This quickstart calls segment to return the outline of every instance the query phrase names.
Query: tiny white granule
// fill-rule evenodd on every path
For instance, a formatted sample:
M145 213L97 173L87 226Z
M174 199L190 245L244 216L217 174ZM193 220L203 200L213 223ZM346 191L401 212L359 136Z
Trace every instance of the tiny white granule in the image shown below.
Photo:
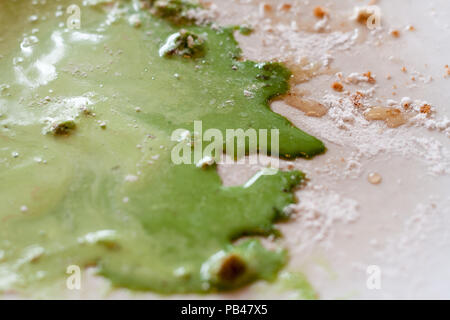
M389 106L393 106L397 105L397 101L390 99L387 100L387 105Z
M246 90L244 90L244 95L247 97L252 97L253 95L254 94L250 91Z
M107 125L105 121L101 121L99 120L98 122L99 126L103 129L105 129Z
M407 97L403 97L401 100L401 105L404 107L409 106L413 103L412 102L411 98Z
M31 22L36 22L38 20L38 16L36 15L32 15L27 19Z
M134 14L130 16L128 21L131 26L136 27L136 28L141 26L142 24L142 22L138 14Z
M205 168L214 164L215 162L214 158L211 157L211 156L207 156L205 157L199 161L196 165L199 168Z
M125 181L128 182L134 182L138 180L138 177L134 175L128 175L125 177Z

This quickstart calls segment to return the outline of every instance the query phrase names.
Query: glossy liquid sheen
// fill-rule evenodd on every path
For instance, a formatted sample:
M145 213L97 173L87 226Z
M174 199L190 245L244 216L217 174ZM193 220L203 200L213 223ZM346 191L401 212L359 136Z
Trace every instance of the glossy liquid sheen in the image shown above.
M195 165L175 165L171 160L171 134L177 127L192 130L194 120L202 120L204 130L215 127L224 133L228 128L280 129L280 154L285 158L311 157L324 151L324 145L270 110L268 100L287 92L290 73L281 65L239 61L240 51L230 29L175 24L168 19L154 16L138 2L88 1L85 6L79 1L0 1L0 48L0 291L28 292L32 289L64 285L68 265L97 266L100 274L117 286L163 293L208 292L235 288L259 279L272 280L286 261L286 251L265 249L257 239L234 242L243 235L267 235L273 232L273 223L294 200L292 191L304 178L301 172L282 172L269 176L261 176L245 187L224 187L214 167L199 168ZM160 56L159 50L170 36L182 28L203 37L205 53L200 57ZM81 29L68 29L66 7L75 3L81 7ZM252 96L244 95L244 90L252 90Z

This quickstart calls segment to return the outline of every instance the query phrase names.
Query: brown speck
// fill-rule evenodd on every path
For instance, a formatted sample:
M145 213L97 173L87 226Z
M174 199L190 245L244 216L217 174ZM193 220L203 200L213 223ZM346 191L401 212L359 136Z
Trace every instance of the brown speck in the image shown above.
M70 120L54 124L52 128L52 130L53 134L58 136L61 135L67 135L71 133L76 127L76 123L74 121Z
M404 65L401 70L402 72L406 73L407 71L407 69Z
M362 108L363 107L363 103L362 105L361 100L364 96L365 95L361 92L357 91L356 93L350 96L350 99L354 107L358 108Z
M117 250L121 247L120 246L117 242L111 241L101 241L100 244L101 244L106 248L110 250Z
M358 11L356 16L355 19L358 23L362 24L366 24L367 23L369 18L372 16L372 12L369 11L371 10L363 9Z
M263 4L263 9L265 12L269 12L272 11L273 8L272 7L270 4Z
M106 129L107 125L105 121L100 121L99 119L98 123L101 129Z
M314 8L313 12L315 17L319 19L321 19L325 17L328 13L323 7L319 6L318 6Z
M280 7L280 10L287 11L289 11L292 7L292 5L287 3L283 3Z
M233 282L245 273L247 267L244 261L237 255L233 254L228 257L223 261L219 271L218 270L218 275L221 280L227 282Z
M332 85L332 89L338 92L342 92L344 88L342 84L339 82L334 82Z
M396 29L392 30L391 29L390 33L392 36L396 38L400 37L400 31Z
M368 78L368 82L372 84L376 83L376 81L374 77L372 76L371 71L367 71L369 72L362 74Z
M431 106L426 104L426 105L421 106L420 109L420 113L426 114L430 114L431 112Z

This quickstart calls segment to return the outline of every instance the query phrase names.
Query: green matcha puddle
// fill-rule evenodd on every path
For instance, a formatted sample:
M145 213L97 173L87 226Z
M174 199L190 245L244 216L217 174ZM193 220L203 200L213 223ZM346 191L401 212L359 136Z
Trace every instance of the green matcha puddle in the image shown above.
M179 128L192 129L195 120L202 120L203 129L216 128L223 132L229 128L280 129L280 153L284 158L311 157L324 151L323 143L293 126L284 118L272 112L268 105L269 99L288 91L289 72L279 64L259 64L239 59L240 51L230 29L183 25L180 47L161 57L159 51L170 36L180 32L182 27L139 8L138 2L123 2L119 7L110 3L81 6L81 29L66 29L66 6L78 2L71 0L36 4L31 1L0 1L0 19L4 25L0 37L0 290L24 293L56 284L64 287L68 265L97 266L101 274L117 286L163 293L206 292L232 289L260 279L273 280L286 261L287 255L284 250L267 251L256 238L232 245L242 235L267 235L273 232L273 221L283 216L283 209L295 200L292 191L304 178L301 172L282 172L269 176L261 176L249 187L224 187L214 167L204 169L191 165L174 165L169 154L175 144L170 138L173 131Z

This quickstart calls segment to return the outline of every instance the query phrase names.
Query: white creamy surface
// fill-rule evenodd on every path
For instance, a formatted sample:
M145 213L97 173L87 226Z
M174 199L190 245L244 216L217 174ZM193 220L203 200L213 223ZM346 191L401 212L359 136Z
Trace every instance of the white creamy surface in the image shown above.
M256 33L249 37L238 36L246 56L253 59L287 58L291 54L298 62L305 58L312 62L326 58L331 60L330 67L346 76L370 71L377 79L375 86L363 84L343 84L348 91L366 90L372 94L367 104L385 106L401 102L403 97L426 102L435 108L435 121L426 122L419 118L413 124L390 130L383 122L369 123L349 106L338 101L344 95L333 91L330 86L337 78L333 75L322 75L298 87L331 108L324 118L311 118L281 102L274 102L271 108L287 117L301 128L325 141L329 151L324 155L311 161L297 160L294 167L306 172L310 180L309 185L297 193L300 203L294 207L297 213L294 221L280 226L285 238L279 242L289 247L291 254L289 269L303 271L317 290L321 298L450 298L450 177L450 144L448 130L450 87L450 78L444 78L445 66L449 64L450 45L447 40L450 35L449 21L450 3L444 0L423 2L418 0L378 1L382 14L381 30L370 33L362 27L347 21L356 5L362 6L364 2L348 0L337 3L330 1L288 1L299 13L293 17L287 15L273 23L275 32L264 32L271 23L267 21L256 26ZM236 6L232 9L225 1L213 1L218 5L219 18L228 23L255 22L260 12L255 11L262 1L242 1L232 1ZM330 11L330 30L321 34L301 31L307 28L313 8L319 4ZM366 284L368 278L367 267L377 265L381 272L381 290L369 290ZM222 168L225 182L240 183L244 169L236 175L234 168ZM371 185L367 178L370 172L380 173L383 179L381 185ZM400 37L396 38L389 34L391 29L400 30ZM358 39L351 40L355 28L359 29ZM265 1L276 8L280 1ZM283 44L286 37L289 45L283 48ZM414 31L406 30L409 25L414 26ZM295 24L300 25L299 31L295 32ZM271 43L281 44L271 48ZM433 128L440 123L440 129Z

